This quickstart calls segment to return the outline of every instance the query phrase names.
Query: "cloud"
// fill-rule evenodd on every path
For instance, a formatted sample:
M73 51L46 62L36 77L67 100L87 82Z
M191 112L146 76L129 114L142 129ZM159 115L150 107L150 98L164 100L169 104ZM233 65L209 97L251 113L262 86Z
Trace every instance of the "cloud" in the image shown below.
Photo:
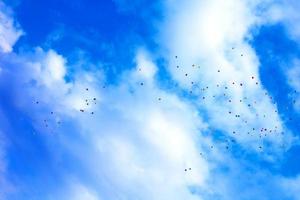
M300 9L300 5L298 1L292 0L288 0L286 1L279 1L273 4L270 8L268 12L268 19L271 24L278 24L282 25L285 29L285 33L286 33L289 41L294 41L297 46L300 40L300 28L299 24L300 16L298 10ZM288 59L285 64L281 64L281 66L286 72L285 77L286 75L287 82L293 90L297 91L290 95L290 96L296 109L299 110L299 96L298 92L300 88L300 84L297 79L299 76L299 61L296 54L290 54L291 58Z
M0 61L6 65L0 77L4 90L7 86L8 80L14 86L13 90L18 100L12 104L31 118L32 124L38 133L54 134L56 139L47 141L63 149L62 153L71 156L86 169L81 172L71 172L66 178L70 175L75 176L80 180L85 179L94 179L95 184L81 193L93 199L94 195L90 190L95 191L99 186L105 198L115 199L122 197L130 199L137 197L144 199L197 199L189 191L188 186L202 186L209 175L208 163L199 155L199 151L205 152L204 147L199 147L197 143L200 131L205 130L206 125L198 118L198 114L190 104L179 99L176 95L162 90L157 87L155 79L157 68L146 51L142 50L137 53L135 70L124 72L122 80L118 85L105 87L99 71L90 72L78 70L68 82L64 78L67 73L66 59L52 50L46 51L38 48L34 51L24 54L9 54ZM209 138L202 138L210 143ZM73 138L81 138L80 142ZM81 108L85 112L80 112ZM66 184L66 188L71 187Z
M300 74L300 61L297 59L293 60L293 61L291 65L293 65L287 69L286 75L288 83L294 91L293 92L290 96L291 100L292 101L295 108L299 111L300 105L300 97L299 93L300 89L300 80L299 82Z
M121 81L118 85L109 85L103 88L102 79L95 80L95 73L78 71L70 83L61 78L58 79L49 75L50 67L63 68L57 71L67 71L66 59L52 50L46 51L39 49L29 56L25 55L28 61L24 62L24 56L20 55L24 69L23 78L14 78L13 80L28 86L17 92L26 100L21 105L22 110L30 110L33 123L40 133L45 132L56 137L52 145L64 150L57 155L63 154L73 158L83 168L79 172L75 170L65 174L66 184L62 184L57 190L71 191L65 195L54 197L60 199L66 199L70 197L97 199L98 197L114 199L122 198L127 199L137 198L144 199L207 199L211 197L232 198L233 188L229 187L237 173L246 177L243 170L245 166L226 154L220 149L222 145L214 142L212 137L202 134L207 131L208 124L203 122L195 105L181 99L175 94L162 90L157 86L156 79L157 66L151 61L150 54L143 50L137 53L135 69L123 73ZM56 128L57 118L48 119L48 128L43 127L41 120L50 110L55 110L55 115L60 115L61 126ZM226 175L219 170L221 164L229 167L231 172ZM39 96L40 110L32 105ZM70 176L74 176L78 180L76 184L68 181ZM96 96L98 104L86 105L86 98L90 104ZM20 70L20 64L17 68L11 68L11 70ZM80 108L84 108L85 112L79 112ZM48 63L61 63L56 66ZM89 186L84 185L86 181L90 182ZM210 146L214 146L215 150L210 150ZM33 85L27 85L32 82L37 82ZM64 77L64 73L60 73L60 77ZM49 77L52 83L48 84ZM13 59L18 63L17 59Z
M7 194L11 189L11 187L7 179L6 168L5 151L4 144L3 144L4 142L1 142L0 145L0 188L1 186L0 193L0 198L3 199L5 198ZM2 140L3 141L3 134L1 130L0 131L0 136Z
M3 57L3 54L11 52L13 46L17 40L22 34L22 32L14 21L13 17L11 16L11 12L9 8L5 6L3 2L0 2L0 56ZM4 130L3 130L7 123L5 116L2 110L2 106L0 106L0 163L0 198L5 199L8 193L11 193L15 189L10 181L9 175L7 171L7 159L6 161L8 141L5 136ZM3 72L3 67L6 67L0 65L0 78ZM0 83L2 82L0 79Z
M291 178L282 178L280 181L280 182L282 186L285 190L287 194L287 196L290 196L288 197L296 200L299 199L299 195L298 195L300 191L299 187L298 187L300 183L300 177L298 176L299 177Z
M15 43L18 39L23 33L21 29L19 27L14 21L14 20L11 15L11 12L9 8L5 6L3 2L0 2L0 48L1 52L5 53L13 51L12 50L12 48Z
M294 66L290 68L288 72L287 73L289 78L289 82L291 86L292 86L298 90L300 89L300 82L299 78L300 74L300 62L299 60L295 60L294 62Z
M154 84L154 78L156 67L144 52L138 52L137 57L137 68L125 74L119 86L108 86L104 89L96 89L89 86L89 89L98 91L100 102L86 113L77 113L76 122L80 128L80 132L87 141L90 148L86 149L86 145L78 143L74 144L70 138L63 141L87 169L86 173L94 177L97 186L102 188L101 192L104 198L116 199L121 198L130 199L134 198L149 199L198 199L189 192L187 185L203 185L208 175L208 164L199 154L200 149L195 142L198 136L197 132L205 129L205 125L197 118L197 114L189 104L180 100L174 95L161 90ZM189 168L193 170L184 171ZM91 157L86 157L87 153ZM94 115L89 114L93 111Z
M167 7L166 19L162 29L161 39L162 47L165 51L169 61L168 69L176 81L187 91L192 91L197 97L197 105L205 110L208 115L209 124L213 127L223 131L228 135L233 137L248 149L257 149L260 144L265 142L276 145L271 147L271 151L278 150L284 141L288 141L288 136L284 138L279 134L282 132L287 132L278 114L276 103L264 88L260 81L259 66L259 61L254 50L249 43L252 36L252 30L258 29L263 22L261 13L257 11L260 6L264 5L262 1L241 1L232 0L223 2L217 1L194 1L174 4L170 3ZM260 130L261 128L269 130L261 135ZM235 115L240 115L240 118L236 119ZM226 92L226 96L222 95Z
M284 25L290 37L295 40L299 41L300 37L300 31L299 24L300 16L298 12L298 11L300 7L299 2L296 0L287 0L283 1L278 1L271 6L269 11L268 13L268 17L272 23L280 23Z
M241 1L231 0L229 1L199 1L179 2L169 1L166 5L167 11L165 19L161 26L160 43L162 52L169 62L167 67L173 78L191 97L196 98L194 103L202 112L200 114L207 124L216 145L220 136L217 131L220 131L225 138L234 138L240 146L234 151L251 153L255 152L259 154L255 164L261 160L265 160L275 163L279 162L282 155L293 143L294 137L286 127L278 112L276 103L261 83L259 69L260 63L254 49L249 42L252 38L252 34L256 32L262 26L271 23L263 17L269 12L270 6L275 5L270 1ZM220 199L226 198L227 191L231 191L235 177L234 173L228 172L225 181L224 172L210 178L216 181L211 184L223 186ZM219 170L224 162L228 162L224 165L230 169L235 165L239 166L241 176L247 174L247 166L253 164L246 162L241 162L229 156L225 158L218 160L223 155L221 151L217 158L213 159ZM247 178L239 179L239 184L244 185L238 191L249 191ZM258 182L261 176L268 180L267 172L263 172L262 175L251 177ZM259 147L263 147L263 152L259 152ZM228 199L234 198L230 195ZM235 115L240 115L239 119ZM224 181L229 184L224 185ZM245 196L240 198L247 199ZM256 188L254 190L261 191Z
M73 182L74 183L70 183L69 189L65 191L60 194L61 198L57 197L53 198L56 199L58 198L61 199L84 200L101 200L96 193L97 192L92 191L87 187L79 183Z

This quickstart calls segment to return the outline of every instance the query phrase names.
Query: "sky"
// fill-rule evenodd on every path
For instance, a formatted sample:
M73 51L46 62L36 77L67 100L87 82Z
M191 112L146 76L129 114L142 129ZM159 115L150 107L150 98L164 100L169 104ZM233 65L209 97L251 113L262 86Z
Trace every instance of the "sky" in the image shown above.
M7 200L199 200L300 200L300 41L300 3L296 0L192 0L188 1L170 0L72 0L0 0L0 199Z

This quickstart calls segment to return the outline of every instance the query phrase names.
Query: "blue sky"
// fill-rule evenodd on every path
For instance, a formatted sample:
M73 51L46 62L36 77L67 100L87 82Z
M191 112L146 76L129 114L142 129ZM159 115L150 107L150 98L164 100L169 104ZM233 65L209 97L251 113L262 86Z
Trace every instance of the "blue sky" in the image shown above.
M135 0L90 1L78 0L71 1L5 0L0 2L0 199L9 200L69 200L154 200L229 200L233 199L248 200L298 200L300 191L300 146L299 142L300 118L300 17L298 13L300 3L295 0L222 0L161 1Z

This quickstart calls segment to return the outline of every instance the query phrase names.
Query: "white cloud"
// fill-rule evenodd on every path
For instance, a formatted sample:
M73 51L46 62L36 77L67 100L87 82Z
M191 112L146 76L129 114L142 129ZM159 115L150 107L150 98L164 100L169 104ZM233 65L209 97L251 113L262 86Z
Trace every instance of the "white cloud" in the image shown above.
M15 43L22 34L22 32L18 26L14 21L14 20L11 16L11 11L5 6L3 2L0 2L0 51L4 53L7 53L12 51L12 48Z
M146 51L141 49L138 53L136 57L137 71L136 77L137 76L143 78L147 81L153 81L153 77L154 77L157 71L157 67L150 61L149 60L149 56Z
M299 1L295 0L287 0L283 1L279 1L273 4L270 8L268 14L268 18L271 23L277 23L283 25L285 28L288 38L298 43L300 42L300 15L299 13L300 5ZM299 60L295 54L294 58L290 59L286 64L280 64L286 72L285 76L286 76L288 84L298 92L293 92L290 96L291 100L293 103L295 108L299 111L300 105L300 95L299 97L300 84L299 80L300 74L300 67Z
M251 31L261 25L264 21L260 16L264 16L256 10L266 2L260 1L239 1L235 0L223 1L214 0L212 1L199 1L179 2L167 4L168 9L168 13L162 28L161 40L162 46L166 50L169 61L169 70L176 81L180 82L181 87L188 91L192 90L193 94L198 96L197 105L207 111L210 125L226 132L231 136L235 138L247 148L257 149L264 141L268 141L278 147L282 145L283 140L289 141L288 137L283 138L279 133L286 131L277 112L276 104L274 104L260 82L259 71L259 61L254 50L248 42L251 37ZM268 135L262 134L262 139L259 137L261 128L265 128L269 131L272 130L272 133L264 132ZM241 117L237 119L234 115L240 115ZM238 134L232 134L234 130ZM205 100L201 99L205 96ZM255 131L251 130L255 127ZM249 136L246 132L250 132Z
M8 146L8 142L3 131L4 128L7 124L8 123L0 107L0 118L1 122L0 131L0 199L6 199L9 194L15 191L15 188L11 182L10 177L10 176L7 171L7 161L6 157L7 152L6 151Z
M6 172L6 168L5 164L6 166L5 159L5 154L2 142L0 144L0 189L1 187L0 192L0 198L3 199L5 198L7 191L7 187ZM1 131L0 132L0 137L4 137L1 135L3 135Z
M63 81L66 73L65 66L64 68L65 62L62 56L60 56L56 53L54 51L50 50L47 54L43 64L45 67L43 72L41 72L46 74L42 76L44 79L44 81L47 86L52 85L53 85L53 81Z
M59 86L46 96L47 91L52 91L47 87L39 87L39 94L43 93L48 103L43 107L59 108L63 120L72 120L71 124L62 125L63 134L58 128L55 135L58 145L62 145L76 160L85 170L78 174L71 174L79 180L92 180L93 189L82 186L75 195L84 198L98 199L98 193L102 198L119 199L126 199L139 198L144 200L151 199L206 199L217 196L223 199L231 199L234 192L240 191L229 186L234 183L233 178L239 174L245 177L249 176L244 174L243 165L220 149L223 144L214 143L211 136L204 136L203 132L207 130L207 124L203 123L198 113L193 105L180 99L176 95L159 89L154 81L155 77L156 66L145 52L141 51L137 55L137 66L134 70L124 73L122 81L119 85L100 88L101 81L96 84L86 81L94 79L86 72L75 79L69 87L68 92L64 93L60 92ZM90 99L95 96L101 100L94 106L89 108L88 112L83 113L73 110L72 101L84 102L85 98ZM226 164L232 171L226 175L218 172L220 165ZM53 95L58 99L70 99L62 105L60 101L49 101ZM78 133L66 131L70 125L77 127ZM193 195L191 187L202 191ZM37 77L42 80L45 73L39 73ZM44 111L35 117L38 119L45 115ZM208 150L212 144L216 149ZM73 140L79 136L81 141ZM264 194L262 190L256 188L252 191L258 190ZM255 181L262 177L253 177ZM34 91L38 88L28 88ZM39 63L45 63L42 59ZM63 85L67 83L59 82ZM67 190L63 186L62 190ZM84 90L88 87L89 91ZM93 111L94 115L89 114Z
M0 2L0 56L3 57L2 53L8 53L12 51L13 46L22 33L22 32L14 22L13 18L10 14L11 11L5 6L3 2ZM4 133L4 129L8 123L2 110L2 106L0 106L0 163L0 199L5 199L9 193L10 193L15 189L10 182L9 175L7 171L6 148L8 146L6 138ZM0 66L0 77L3 76L2 73L4 66ZM0 79L0 83L2 82Z
M290 37L295 40L300 41L300 28L299 24L300 16L298 10L299 12L300 6L299 1L295 0L281 0L273 4L269 11L268 16L271 22L276 23L280 23L284 25L285 26Z
M74 183L70 183L69 188L67 191L62 192L61 197L55 197L54 199L69 200L69 199L76 200L101 200L96 193L87 187L79 183L78 183L72 182Z
M188 186L203 186L209 174L208 163L198 154L202 151L205 155L205 144L199 146L197 142L201 139L209 143L210 139L201 136L200 132L207 126L198 118L198 114L188 102L184 102L175 95L164 91L158 88L155 82L155 75L157 68L145 51L140 51L136 57L137 66L134 70L124 73L122 81L119 85L102 88L102 76L95 73L78 70L70 83L63 80L66 72L66 62L64 58L51 50L47 52L38 49L32 53L24 55L8 55L2 62L8 64L0 78L4 84L8 79L13 80L18 92L16 105L31 117L37 130L50 134L54 134L56 138L55 143L64 147L69 154L73 155L86 170L82 173L87 175L86 179L96 179L94 187L101 187L100 193L104 198L117 199L121 197L127 199L137 198L146 199L198 199L189 191ZM83 195L93 199L95 194L88 189ZM78 132L65 131L71 127L77 127ZM83 137L81 143L73 138ZM45 127L42 119L47 119L47 127ZM50 111L54 111L54 117L50 116ZM58 121L62 122L60 126L56 125ZM77 174L79 179L84 178ZM85 109L83 113L78 110ZM71 124L66 122L71 120Z
M124 81L118 86L110 86L98 94L102 99L102 103L95 108L95 113L92 117L88 114L78 118L78 122L85 137L89 141L91 148L86 150L86 146L78 145L75 150L72 141L65 141L79 158L82 163L86 163L88 170L98 181L101 186L104 178L111 186L106 185L102 192L107 194L106 198L115 199L121 198L128 199L136 198L145 199L198 199L188 191L188 186L192 185L203 186L209 174L208 163L198 154L202 147L198 147L196 142L199 138L198 132L206 127L198 118L197 113L186 103L181 101L176 96L158 89L153 83L153 77L156 73L148 73L157 67L141 52L137 57L137 69L124 74ZM146 78L144 85L139 84ZM88 153L92 158L84 156ZM183 171L190 168L193 170Z
M289 80L288 78L288 80L291 86L292 86L298 90L300 89L300 60L294 60L293 67L290 68L287 73L288 73Z
M299 195L300 191L299 185L300 183L300 176L298 176L294 178L283 178L279 179L279 181L281 185L285 190L286 193L288 197L293 199L298 200L300 199Z
M288 83L294 90L290 96L291 102L293 102L294 107L299 111L300 107L300 93L299 95L300 87L300 60L296 59L292 62L292 66L288 68L286 76L287 76L288 82Z

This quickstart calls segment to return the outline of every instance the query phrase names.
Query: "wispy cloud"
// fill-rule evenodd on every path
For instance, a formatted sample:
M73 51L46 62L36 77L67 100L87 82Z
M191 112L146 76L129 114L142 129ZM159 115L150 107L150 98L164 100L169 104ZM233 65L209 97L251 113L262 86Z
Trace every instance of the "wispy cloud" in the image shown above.
M172 198L185 199L194 198L186 186L193 185L203 185L208 173L208 164L199 154L199 148L195 141L199 140L198 132L206 128L197 113L188 103L181 100L174 94L169 93L158 88L154 79L157 68L145 51L140 51L136 56L137 67L133 70L124 73L121 83L115 86L104 85L99 78L95 77L96 72L78 71L71 82L66 82L64 78L66 69L66 60L52 50L46 52L38 48L34 53L22 55L12 55L13 61L9 58L5 61L9 63L11 68L1 75L7 80L13 80L19 101L14 104L25 113L29 113L34 126L38 131L53 135L58 140L52 141L57 145L63 145L64 152L78 161L88 171L73 175L71 171L69 175L79 176L79 179L96 179L92 191L101 186L106 192L104 198L109 198L123 196L127 198L139 197L145 199L157 199ZM82 142L71 138L82 138ZM68 132L77 127L77 131ZM102 183L107 181L110 185Z
M300 62L298 59L294 59L296 60L292 61L292 66L290 67L289 68L286 75L288 80L289 85L293 88L294 91L293 92L290 96L291 100L292 101L295 108L299 111L300 106L299 102L300 96L299 97L300 85Z
M299 7L299 2L295 0L288 0L286 1L278 1L273 4L272 5L269 10L268 15L269 20L270 18L270 22L283 24L286 28L288 33L289 33L290 38L299 41L300 37L300 32L299 23L300 17L298 13Z
M1 52L7 53L12 51L12 48L15 43L18 39L23 33L17 24L13 19L11 16L12 12L9 8L7 8L3 2L0 2L0 46Z
M277 111L276 104L261 83L259 71L259 61L254 50L249 43L249 39L251 39L252 30L257 29L261 24L262 20L257 10L263 3L259 1L237 1L233 0L224 2L214 1L207 2L201 1L194 1L187 3L177 3L176 6L170 5L170 13L166 20L166 24L162 29L163 46L168 50L169 64L169 70L173 76L187 91L193 90L193 95L198 96L197 105L207 111L209 123L212 127L223 131L243 144L248 148L257 149L265 141L269 141L278 147L271 146L273 151L283 144L284 140L288 141L287 136L282 137L281 133L286 131ZM267 131L260 132L261 129L267 129ZM174 58L178 55L177 59Z

